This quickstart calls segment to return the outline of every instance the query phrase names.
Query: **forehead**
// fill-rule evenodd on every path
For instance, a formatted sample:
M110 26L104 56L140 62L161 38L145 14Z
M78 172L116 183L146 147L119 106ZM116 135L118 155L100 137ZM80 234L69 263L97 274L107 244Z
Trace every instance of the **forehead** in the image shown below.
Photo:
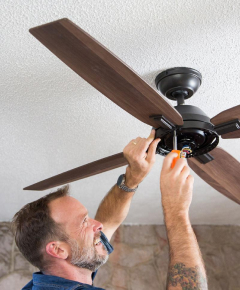
M64 196L50 202L49 205L50 213L55 222L67 225L70 223L72 223L77 220L84 218L87 213L87 209L76 199L70 196Z

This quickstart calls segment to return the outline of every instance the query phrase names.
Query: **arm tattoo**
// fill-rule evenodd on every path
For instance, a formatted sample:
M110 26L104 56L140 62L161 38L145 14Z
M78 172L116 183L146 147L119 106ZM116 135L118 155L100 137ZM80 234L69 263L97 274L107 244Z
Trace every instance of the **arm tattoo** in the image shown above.
M207 290L207 282L206 278L202 275L198 266L188 268L182 263L178 263L173 266L170 266L168 273L168 285L170 285L174 287L176 287L180 285L182 288L182 290Z

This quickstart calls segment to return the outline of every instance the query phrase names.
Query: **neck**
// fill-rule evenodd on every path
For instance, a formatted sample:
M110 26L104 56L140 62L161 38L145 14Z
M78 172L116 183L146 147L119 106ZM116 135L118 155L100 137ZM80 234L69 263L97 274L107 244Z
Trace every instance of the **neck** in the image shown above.
M42 272L46 275L51 275L56 276L70 280L76 281L82 283L92 285L92 276L91 278L92 273L90 270L81 268L78 267L70 264L65 261L62 261L62 262L52 265L50 268Z

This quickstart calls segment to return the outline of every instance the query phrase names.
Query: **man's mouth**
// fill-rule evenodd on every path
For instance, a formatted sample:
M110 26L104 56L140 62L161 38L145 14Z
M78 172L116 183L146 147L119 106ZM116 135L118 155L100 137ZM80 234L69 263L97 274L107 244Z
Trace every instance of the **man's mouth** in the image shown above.
M100 237L99 239L98 237L97 240L96 238L94 242L95 246L97 245L100 245L101 241Z

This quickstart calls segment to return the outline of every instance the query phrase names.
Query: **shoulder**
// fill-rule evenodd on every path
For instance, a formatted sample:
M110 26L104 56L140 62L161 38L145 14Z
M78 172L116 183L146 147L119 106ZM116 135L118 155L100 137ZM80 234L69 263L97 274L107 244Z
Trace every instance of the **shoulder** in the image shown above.
M32 280L21 289L23 290L32 290L33 286L33 280Z

